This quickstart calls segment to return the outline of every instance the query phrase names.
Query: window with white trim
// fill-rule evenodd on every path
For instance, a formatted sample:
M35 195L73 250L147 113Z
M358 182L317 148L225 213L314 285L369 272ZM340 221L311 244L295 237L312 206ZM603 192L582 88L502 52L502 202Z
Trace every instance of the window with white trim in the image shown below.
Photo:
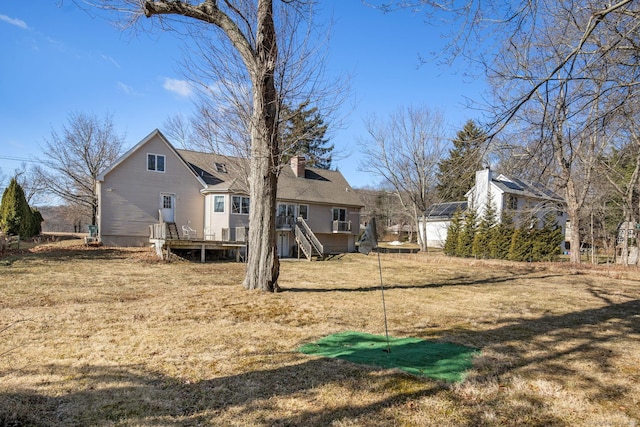
M216 195L215 197L214 195L214 212L217 213L224 213L224 196L220 195Z
M333 212L332 217L333 215L333 220L336 221L345 222L347 217L347 213L346 209L342 208L333 208Z
M232 196L232 213L237 214L249 214L249 209L250 205L249 201L249 197L243 196Z
M294 218L295 216L295 205L293 204L279 203L277 207L277 216L280 217L289 217Z
M161 172L165 172L165 156L157 154L147 154L147 170L152 171Z

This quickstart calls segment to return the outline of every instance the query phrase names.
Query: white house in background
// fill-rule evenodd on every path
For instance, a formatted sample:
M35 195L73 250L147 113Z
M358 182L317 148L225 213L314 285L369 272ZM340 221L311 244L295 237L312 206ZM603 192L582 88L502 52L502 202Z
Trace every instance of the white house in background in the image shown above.
M475 209L479 217L483 216L489 199L496 211L496 217L499 221L503 212L508 211L514 215L514 222L530 219L534 216L539 219L541 224L545 215L550 211L555 214L558 226L560 226L564 236L567 217L564 199L541 184L508 177L502 174L496 177L490 169L486 169L476 172L474 187L466 193L467 202L455 202L432 205L425 213L428 245L434 247L443 247L447 236L447 231L456 210L465 208ZM423 233L422 219L420 219L420 232Z
M99 200L98 221L99 237L103 244L113 246L141 246L156 243L158 239L174 240L176 244L190 242L198 248L221 249L235 242L237 247L242 247L248 235L250 202L247 189L248 160L233 157L175 149L159 130L155 130L125 154L98 177L97 190ZM306 167L304 157L294 157L289 165L284 165L280 173L277 191L277 211L276 224L278 253L281 257L294 256L293 248L303 244L313 255L354 251L360 223L361 200L340 172Z

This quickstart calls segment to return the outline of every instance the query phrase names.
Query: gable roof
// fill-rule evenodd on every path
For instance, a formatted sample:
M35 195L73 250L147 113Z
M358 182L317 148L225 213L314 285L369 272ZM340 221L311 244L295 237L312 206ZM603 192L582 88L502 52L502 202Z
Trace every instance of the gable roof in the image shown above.
M305 177L296 177L291 167L287 164L282 166L278 180L277 199L283 201L308 202L326 204L364 207L360 198L339 171L335 171L309 167L305 168ZM208 187L202 192L228 192L242 194L248 194L247 185L249 165L249 160L230 156L180 149L176 150L190 166L206 183Z
M196 172L182 157L174 147L158 129L155 129L148 135L119 158L97 177L97 181L104 181L105 176L120 165L125 160L150 141L156 137L166 145L170 151L172 151L182 164L190 171L203 187L207 185L205 182Z

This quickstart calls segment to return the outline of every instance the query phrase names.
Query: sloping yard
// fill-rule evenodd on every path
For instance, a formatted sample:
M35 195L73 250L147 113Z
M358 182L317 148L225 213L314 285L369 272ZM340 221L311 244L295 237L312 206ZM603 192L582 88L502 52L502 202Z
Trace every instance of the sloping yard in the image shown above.
M146 249L85 248L69 245L45 246L0 258L0 425L91 425L356 426L639 426L640 418L640 274L635 270L459 260L431 254L382 254L381 261L390 336L449 342L480 349L463 382L449 383L335 359L310 356L297 351L303 345L344 330L385 335L377 256L352 254L324 262L282 262L281 293L267 294L242 290L243 263L158 262Z

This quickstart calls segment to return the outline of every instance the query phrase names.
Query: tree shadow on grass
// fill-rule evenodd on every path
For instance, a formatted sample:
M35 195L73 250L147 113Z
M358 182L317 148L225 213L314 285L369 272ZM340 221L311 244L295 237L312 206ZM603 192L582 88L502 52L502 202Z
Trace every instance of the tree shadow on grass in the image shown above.
M121 260L131 258L131 251L122 250L117 248L94 248L90 247L86 248L70 247L72 248L57 248L45 249L36 251L32 250L13 253L8 253L2 258L0 258L0 265L10 265L17 261L36 261L43 260L57 262L65 262L75 260Z
M60 425L102 425L114 423L153 425L229 425L232 415L227 414L224 422L215 422L222 412L237 413L243 420L237 424L290 426L297 425L329 425L343 417L354 418L378 411L394 402L401 402L436 393L443 389L443 385L423 382L409 392L393 393L375 403L361 407L341 406L336 401L336 406L329 408L311 404L308 408L293 415L290 410L278 410L277 398L297 398L316 403L317 388L334 382L352 393L358 392L358 385L375 368L367 368L332 359L312 359L299 364L188 383L158 373L148 372L137 366L86 366L74 369L67 366L51 365L44 367L48 372L61 378L76 378L83 389L75 388L55 396L43 394L30 390L0 393L0 425L28 425L37 426ZM380 377L380 381L392 381L397 374L389 373ZM38 374L23 370L23 375Z
M50 365L22 371L10 375L36 376L46 374L46 378L59 378L42 385L43 391L49 386L55 393L29 389L0 392L0 425L99 425L122 424L149 425L229 425L239 416L237 424L273 426L325 426L344 421L377 426L394 423L381 413L392 407L396 417L417 400L436 396L445 405L451 405L459 421L455 425L472 426L482 424L488 408L500 408L499 420L511 425L568 425L541 395L521 393L516 403L509 394L496 393L470 405L460 402L447 385L402 374L328 358L321 358L269 369L252 371L190 383L156 372L150 372L142 366L86 366ZM640 299L591 309L533 319L510 319L509 323L491 330L477 331L451 331L450 336L454 341L485 348L510 356L509 364L497 362L485 372L480 368L470 381L478 385L498 381L501 376L517 370L520 376L531 373L534 377L564 382L572 388L583 388L592 399L610 399L626 406L628 417L640 417L639 412L626 402L632 402L634 390L619 382L615 374L608 378L604 374L615 370L610 358L616 356L606 345L617 340L631 340L640 333ZM380 398L372 402L357 404L334 397L329 408L323 393L356 395L363 389L379 394ZM591 371L578 371L569 361L578 359L591 366ZM303 402L291 408L286 408L288 402Z
M524 278L522 273L505 274L499 277L475 278L471 276L461 275L446 279L439 282L411 284L394 283L393 279L383 281L384 290L423 289L436 289L446 287L475 286L489 286L512 281L518 278ZM380 284L372 283L371 286L345 287L334 287L328 288L307 286L309 287L292 287L284 285L279 289L283 292L321 293L338 292L371 292L380 290ZM532 276L527 276L526 279L544 280L546 279L564 276L561 274L554 274L549 273Z
M485 361L486 369L479 369L473 381L481 383L498 379L504 375L516 371L525 378L535 378L584 392L589 400L603 402L616 402L630 419L640 420L640 408L635 404L637 391L636 384L620 372L621 368L637 372L637 366L621 367L619 360L623 352L637 350L640 336L640 300L632 299L621 303L611 303L605 306L558 315L544 316L534 319L508 319L506 324L491 330L479 331L458 331L449 335L449 339L467 344L482 343L483 348L495 354L505 355L507 360Z

